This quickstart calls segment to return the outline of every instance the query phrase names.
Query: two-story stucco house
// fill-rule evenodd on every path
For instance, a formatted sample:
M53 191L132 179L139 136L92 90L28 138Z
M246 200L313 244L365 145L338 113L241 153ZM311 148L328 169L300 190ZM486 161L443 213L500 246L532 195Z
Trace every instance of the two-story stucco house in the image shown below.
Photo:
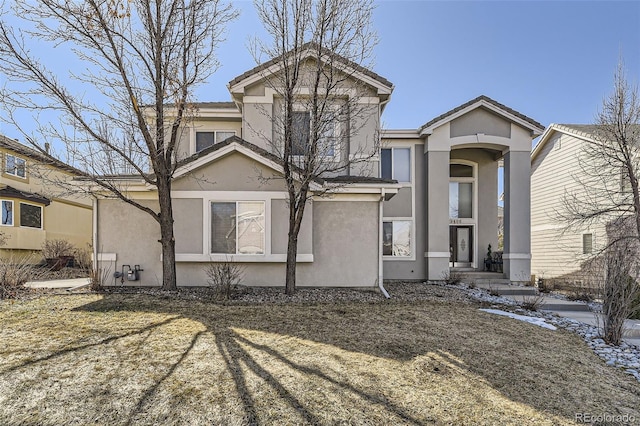
M308 205L299 236L297 286L331 286L374 287L384 280L441 280L450 269L483 270L483 255L488 244L497 247L498 166L503 160L505 169L505 233L504 274L510 280L527 281L530 273L529 190L531 140L543 132L541 124L483 95L412 130L380 130L380 119L394 88L389 81L369 70L351 67L350 79L360 92L365 91L358 133L334 138L341 144L330 151L337 162L357 155L356 150L365 147L377 147L362 167L350 169L348 175L319 176L311 189L319 194L337 184L339 189L328 195L314 197ZM196 118L182 131L178 168L172 186L175 226L178 285L205 285L205 267L211 262L230 260L243 264L245 285L284 286L288 222L287 192L282 180L263 178L282 176L283 166L264 136L277 134L273 118L281 109L281 100L268 84L266 72L278 73L277 64L268 66L261 65L230 81L229 88L233 102L196 103ZM158 285L161 281L161 251L158 226L143 213L117 200L99 199L95 211L97 256L104 269L120 270L124 264L144 268L136 285ZM153 190L132 178L127 183L128 192L151 207L157 205L157 195ZM340 96L350 96L344 86ZM374 143L382 133L382 144ZM316 60L310 50L308 60Z
M32 261L37 262L41 259L36 254L42 249L44 241L60 239L68 241L76 247L86 249L91 242L92 234L92 206L90 200L69 195L60 195L50 181L62 179L71 179L77 175L74 169L61 162L48 158L36 151L14 140L0 135L0 151L2 166L0 177L0 202L2 210L2 220L0 230L5 238L5 244L0 247L0 256L19 258L34 254Z

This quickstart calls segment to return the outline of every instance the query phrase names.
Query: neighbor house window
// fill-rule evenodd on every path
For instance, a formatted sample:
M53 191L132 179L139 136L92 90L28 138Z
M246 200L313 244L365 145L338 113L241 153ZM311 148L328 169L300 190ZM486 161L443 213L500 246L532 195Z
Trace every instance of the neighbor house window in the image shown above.
M211 202L211 254L265 254L265 203L261 201L252 201L250 202Z
M12 226L13 224L13 201L7 200L3 200L1 201L2 211L2 223L0 224L7 226Z
M7 154L5 164L5 172L8 174L19 177L24 178L26 177L26 161L19 157L13 155Z
M307 111L294 111L292 114L292 155L297 156L302 156L307 154L311 141L312 122L310 113ZM335 146L336 142L336 125L331 116L327 116L323 122L318 124L318 139L316 144L318 155L325 157L331 157L335 156L336 148Z
M381 149L381 177L385 179L394 179L400 182L410 182L411 169L410 162L410 148L390 148L390 149Z
M231 137L235 136L235 131L196 131L196 152L199 152L215 144L223 141Z
M589 233L586 233L582 235L582 250L583 254L591 254L593 251L593 234Z
M383 221L383 255L387 256L404 257L411 257L411 233L412 221L397 220L399 221Z
M20 203L20 226L25 227L38 228L42 228L42 207L30 204Z

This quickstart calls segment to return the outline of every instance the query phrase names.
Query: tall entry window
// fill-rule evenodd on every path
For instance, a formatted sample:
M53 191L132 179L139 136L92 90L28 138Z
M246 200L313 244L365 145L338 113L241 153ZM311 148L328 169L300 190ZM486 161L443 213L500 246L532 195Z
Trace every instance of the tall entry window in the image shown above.
M460 163L450 163L449 198L450 248L450 267L474 267L476 254L476 242L477 218L475 212L477 200L475 195L477 182L474 167L459 159Z
M459 164L450 164L450 171L449 198L449 215L451 219L468 218L473 218L474 201L473 198L473 183L474 185L473 167L469 165Z

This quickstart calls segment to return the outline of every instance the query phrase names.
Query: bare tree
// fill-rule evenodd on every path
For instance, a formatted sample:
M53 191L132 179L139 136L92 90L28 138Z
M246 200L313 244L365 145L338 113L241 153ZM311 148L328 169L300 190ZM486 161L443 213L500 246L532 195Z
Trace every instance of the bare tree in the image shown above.
M367 91L366 87L353 77L357 72L365 72L377 39L372 29L372 0L256 0L255 4L260 18L269 36L267 42L255 41L253 52L259 64L262 55L274 59L267 63L279 69L274 73L269 72L271 67L264 67L263 74L267 86L274 90L281 104L266 112L274 125L273 135L266 136L274 152L282 159L288 195L289 219L285 293L291 294L295 291L297 242L306 206L311 197L331 189L312 190L312 183L340 175L367 174L366 167L358 168L379 152L378 134L372 134L368 143L358 147L348 146L352 136L364 127L371 118L366 105L359 101Z
M631 311L634 298L638 293L638 269L635 264L640 240L640 102L637 87L630 84L625 77L623 64L620 60L615 76L613 93L605 99L592 131L592 138L585 140L579 157L580 171L574 178L578 184L575 190L564 195L564 208L558 213L568 225L568 230L581 230L593 227L606 230L606 242L597 249L588 263L593 270L600 271L601 276L596 278L603 290L604 338L611 343L620 344L624 320Z
M100 196L106 193L147 213L159 223L163 258L163 289L176 289L175 250L172 203L170 193L181 129L191 118L190 97L194 88L205 81L218 67L214 51L221 41L226 23L237 15L234 8L220 0L38 0L12 3L11 10L3 5L2 14L13 14L12 21L21 20L20 28L4 20L0 22L0 69L10 82L1 92L9 120L20 128L20 120L15 118L14 111L33 111L36 120L40 113L55 112L54 122L40 125L33 135L25 132L28 141L45 155L44 142L63 141L69 154L68 158L93 185L89 191ZM33 56L30 47L35 43L43 43L51 48L68 45L78 63L69 76L73 86L50 70L56 59L48 64ZM138 201L128 194L120 179L123 173L133 175L158 190L158 210Z

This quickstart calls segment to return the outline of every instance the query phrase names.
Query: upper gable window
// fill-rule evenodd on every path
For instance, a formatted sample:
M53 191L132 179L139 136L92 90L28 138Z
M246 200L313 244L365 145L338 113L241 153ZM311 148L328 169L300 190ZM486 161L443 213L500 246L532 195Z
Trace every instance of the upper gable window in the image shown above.
M5 164L5 171L7 174L22 178L26 178L26 161L22 158L12 155L6 153Z
M394 179L400 182L411 182L410 148L394 148L390 149L381 149L381 177L384 179Z
M231 137L235 136L235 131L196 131L196 152L199 152L215 144L223 141Z
M310 143L311 126L312 122L310 113L307 111L294 111L292 117L292 155L297 156L302 156L307 154ZM335 123L329 119L324 123L319 124L319 136L317 146L319 155L325 157L334 157L336 150Z

